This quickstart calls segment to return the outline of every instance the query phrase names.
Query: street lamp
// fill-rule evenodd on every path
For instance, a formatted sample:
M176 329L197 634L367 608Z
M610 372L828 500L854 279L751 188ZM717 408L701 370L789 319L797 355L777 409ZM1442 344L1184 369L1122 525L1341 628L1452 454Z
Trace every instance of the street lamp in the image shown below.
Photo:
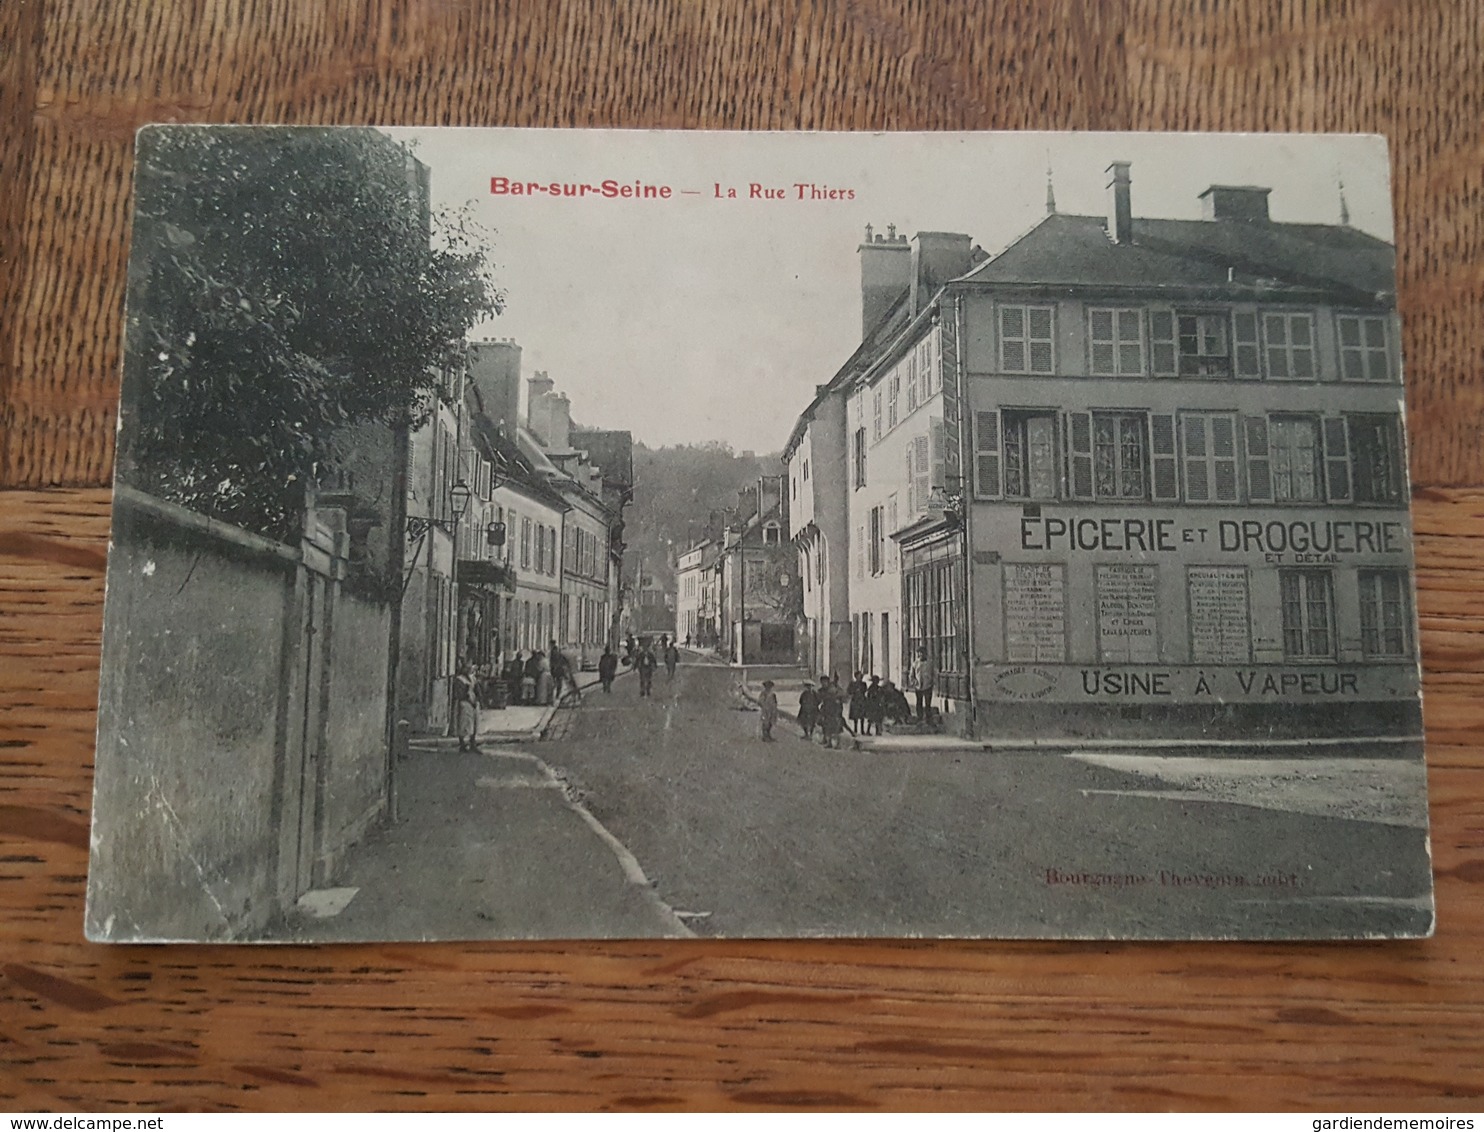
M466 482L461 479L450 488L450 495L453 517L456 523L466 512L472 493Z

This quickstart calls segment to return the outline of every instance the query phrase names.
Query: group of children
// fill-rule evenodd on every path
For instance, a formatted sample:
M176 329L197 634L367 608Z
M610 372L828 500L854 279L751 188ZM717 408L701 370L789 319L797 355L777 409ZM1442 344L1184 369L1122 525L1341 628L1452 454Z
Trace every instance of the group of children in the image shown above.
M870 676L867 684L862 672L856 672L852 681L843 688L838 680L826 675L821 677L818 690L811 681L804 681L800 695L797 716L804 738L811 741L817 726L824 746L839 749L842 732L848 726L852 736L882 734L885 721L902 722L911 718L911 711L905 694L890 680L883 681L876 675ZM765 741L773 741L772 730L778 715L777 698L772 681L764 681L760 704L762 715L761 737Z

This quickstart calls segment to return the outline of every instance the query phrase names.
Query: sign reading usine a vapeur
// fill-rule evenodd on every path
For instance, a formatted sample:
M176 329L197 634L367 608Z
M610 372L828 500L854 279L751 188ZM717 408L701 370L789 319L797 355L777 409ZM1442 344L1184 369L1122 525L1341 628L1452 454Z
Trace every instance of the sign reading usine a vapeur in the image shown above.
M1106 134L818 134L154 126L139 133L86 931L97 941L293 941L684 936L1372 938L1426 936L1433 926L1400 344L1386 150L1379 138Z

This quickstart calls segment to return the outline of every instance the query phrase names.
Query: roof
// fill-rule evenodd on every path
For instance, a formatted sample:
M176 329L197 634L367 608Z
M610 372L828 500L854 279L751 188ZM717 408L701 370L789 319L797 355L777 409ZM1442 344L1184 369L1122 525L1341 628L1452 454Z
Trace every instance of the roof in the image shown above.
M588 461L599 469L606 484L630 488L634 485L633 464L633 441L631 432L622 430L572 429L568 440L573 448L585 451L588 456Z
M571 505L547 484L544 476L525 455L520 444L510 439L481 412L470 415L471 426L497 466L497 473L501 486L511 486L564 511Z
M1133 219L1133 241L1119 245L1108 237L1106 217L1052 213L999 254L962 276L964 282L1084 287L1158 288L1172 290L1209 289L1271 295L1275 289L1330 293L1334 298L1368 304L1389 299L1395 289L1395 251L1390 244L1352 228L1338 225L1277 223L1272 221Z

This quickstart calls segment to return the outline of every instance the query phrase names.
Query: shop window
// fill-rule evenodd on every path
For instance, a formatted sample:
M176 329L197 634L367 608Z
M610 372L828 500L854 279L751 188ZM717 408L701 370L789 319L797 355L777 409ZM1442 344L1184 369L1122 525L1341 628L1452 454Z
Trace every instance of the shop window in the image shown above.
M1333 587L1331 570L1284 569L1279 571L1282 625L1285 657L1291 660L1333 659L1335 651L1333 616Z
M933 662L938 674L938 690L950 696L961 697L967 692L963 658L962 559L958 557L932 559L909 567L904 579L906 644L905 663L924 649Z
M1405 499L1405 473L1399 416L1392 414L1347 414L1344 419L1348 440L1353 498L1357 502L1380 503L1402 503Z
M1000 351L1001 368L1003 372L1017 373L1050 374L1054 372L1054 308L1047 306L1004 306L999 309Z
M1305 313L1265 313L1262 319L1266 344L1268 377L1276 379L1313 379L1316 375L1313 322L1312 316Z
M1360 570L1358 574L1360 601L1360 616L1363 652L1367 658L1404 658L1412 655L1408 574L1401 570Z
M1391 378L1388 343L1388 320L1383 317L1345 315L1337 317L1341 372L1344 380L1365 381L1385 381Z
M1137 309L1093 309L1088 312L1089 328L1091 373L1101 376L1139 376L1145 372L1141 310Z
M1182 439L1182 464L1185 486L1185 499L1189 502L1234 502L1238 500L1237 419L1233 413L1181 413L1180 420Z

